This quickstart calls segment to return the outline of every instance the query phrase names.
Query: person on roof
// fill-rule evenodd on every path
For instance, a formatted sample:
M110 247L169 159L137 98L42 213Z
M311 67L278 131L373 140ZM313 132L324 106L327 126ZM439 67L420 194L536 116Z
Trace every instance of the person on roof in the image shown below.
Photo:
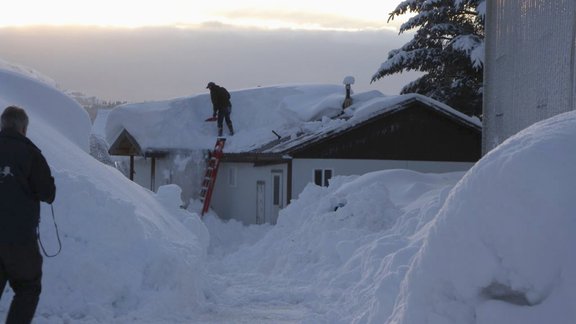
M206 88L210 90L212 105L213 103L213 117L217 117L218 137L222 136L223 128L223 121L225 120L230 133L230 135L234 135L234 131L231 119L230 120L231 109L230 94L225 88L218 85L213 82L209 82Z

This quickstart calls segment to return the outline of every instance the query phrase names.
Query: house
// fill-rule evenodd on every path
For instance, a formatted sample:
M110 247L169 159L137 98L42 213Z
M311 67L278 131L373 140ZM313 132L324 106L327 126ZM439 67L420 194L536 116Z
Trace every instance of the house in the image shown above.
M337 175L357 175L377 170L402 168L423 172L445 172L467 170L481 157L481 125L479 120L466 116L443 104L421 95L412 94L399 96L375 98L355 107L354 111L342 115L324 127L302 131L287 137L281 137L257 148L242 152L225 153L221 163L212 201L212 207L221 218L239 220L246 224L275 223L279 212L311 182L321 186L328 186L331 178Z
M123 169L128 177L142 186L153 191L166 184L178 184L182 189L183 204L188 205L191 199L198 199L206 166L205 160L214 145L216 137L215 123L205 122L206 117L213 115L209 93L168 100L120 105L100 116L98 124L94 126L93 133L104 138L109 147L108 151L117 162L117 167ZM277 137L270 130L275 130L282 133L290 130L293 124L299 125L309 119L317 118L317 111L308 108L317 108L320 114L325 114L327 110L341 111L342 87L338 85L278 85L237 91L231 91L233 106L232 118L239 132L227 141L225 151L245 150L251 146L267 143ZM291 111L292 106L297 108L297 112ZM294 117L299 112L304 116Z
M512 135L538 121L575 109L576 75L576 1L541 0L537 1L525 0L516 1L486 1L486 32L484 108L483 120L484 126L483 151L486 153Z
M223 219L237 219L246 224L263 223L275 223L279 212L311 182L325 187L331 178L338 175L357 175L377 170L401 168L424 172L446 172L467 170L479 159L481 151L481 124L479 120L462 114L447 106L424 96L414 94L388 97L377 91L372 91L351 95L349 106L343 110L342 104L346 98L342 86L324 85L283 85L232 91L233 113L232 118L238 129L235 135L227 138L211 202L212 209ZM111 155L126 156L130 178L155 192L160 185L175 183L182 187L182 201L187 206L192 199L199 199L209 150L213 149L216 138L216 126L204 120L211 111L208 93L191 97L120 106L109 113L104 131Z

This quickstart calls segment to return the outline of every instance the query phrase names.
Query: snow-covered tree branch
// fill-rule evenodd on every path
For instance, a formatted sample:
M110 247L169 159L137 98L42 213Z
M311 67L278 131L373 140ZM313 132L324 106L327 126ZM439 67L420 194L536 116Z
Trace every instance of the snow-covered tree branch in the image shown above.
M401 93L417 92L446 103L469 115L481 115L482 109L484 50L484 28L485 0L404 0L389 16L389 21L406 13L417 13L401 26L400 33L415 30L413 39L400 48L390 51L386 60L372 77L372 82L389 75L412 70L426 72L423 76L407 85L402 89Z

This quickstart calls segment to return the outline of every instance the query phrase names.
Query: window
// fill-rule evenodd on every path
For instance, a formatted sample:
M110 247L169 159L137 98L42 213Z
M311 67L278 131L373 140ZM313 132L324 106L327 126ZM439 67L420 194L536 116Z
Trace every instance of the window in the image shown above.
M277 206L280 205L280 176L278 175L274 175L273 178L273 205Z
M328 187L329 183L329 181L332 177L332 171L331 169L327 169L325 170L324 171L323 186Z
M272 170L272 198L273 206L280 208L282 208L284 199L283 196L284 196L283 181L283 171L281 170Z
M230 187L236 187L237 185L237 168L233 167L232 167L228 169L228 183Z
M332 177L333 175L333 170L331 169L315 169L314 171L313 180L316 185L321 186L327 187L329 183L329 181Z

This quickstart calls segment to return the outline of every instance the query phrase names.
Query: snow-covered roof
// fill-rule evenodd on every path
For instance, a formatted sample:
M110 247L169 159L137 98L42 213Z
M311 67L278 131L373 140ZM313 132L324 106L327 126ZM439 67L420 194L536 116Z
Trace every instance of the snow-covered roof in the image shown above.
M476 118L467 116L444 104L422 95L416 94L408 94L403 95L384 97L378 97L353 105L345 110L343 114L331 122L324 122L323 126L309 130L303 129L298 133L288 138L281 138L253 151L261 153L285 153L296 148L315 143L358 127L375 118L391 114L406 109L415 101L422 103L426 107L451 118L457 122L480 131L482 126L480 121Z
M472 127L481 129L480 122L430 98L415 94L395 96L386 96L377 90L352 95L353 104L343 112L342 103L345 97L345 88L341 85L301 85L281 85L240 90L231 90L232 102L232 120L236 131L235 135L228 138L225 149L226 153L245 153L249 152L268 153L281 152L296 146L350 129L382 114L404 109L409 102L420 101L426 106ZM108 142L113 143L125 128L136 139L143 151L166 150L186 150L211 149L215 142L217 128L215 122L205 122L205 118L212 116L212 107L208 93L164 101L130 104L117 107L109 113L105 129Z
M276 138L272 130L284 136L304 124L330 114L335 115L339 113L341 103L344 98L344 87L340 85L281 85L275 86L238 90L229 89L232 97L232 119L237 134L227 140L226 151L246 151L269 142ZM105 128L106 140L112 144L124 128L136 139L144 151L159 149L185 150L210 149L214 146L217 131L215 122L205 122L206 118L212 116L212 106L208 92L201 94L164 101L129 104L116 107L109 114Z

